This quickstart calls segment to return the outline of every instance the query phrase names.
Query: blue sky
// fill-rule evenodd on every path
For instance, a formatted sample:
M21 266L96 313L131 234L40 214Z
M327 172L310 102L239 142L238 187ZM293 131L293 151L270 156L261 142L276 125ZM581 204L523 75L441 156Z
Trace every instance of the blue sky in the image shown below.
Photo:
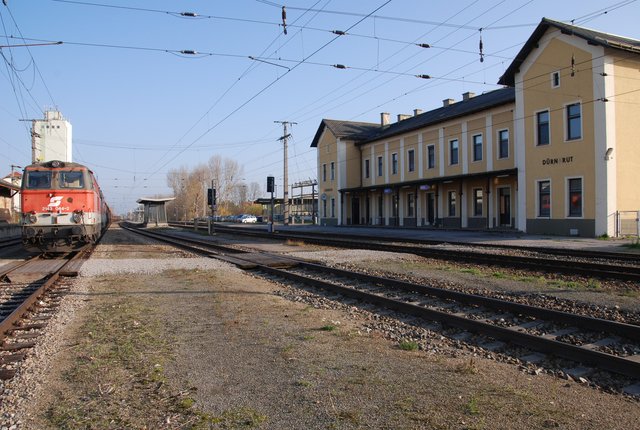
M172 168L198 165L216 154L237 160L244 168L246 181L266 185L266 176L273 175L280 184L283 176L282 126L273 121L294 121L289 148L289 182L316 178L316 152L309 145L322 118L377 122L381 111L396 114L438 108L446 97L460 100L463 92L481 93L499 88L496 82L543 16L638 39L639 1L609 0L552 1L542 0L456 0L444 1L376 0L295 0L285 3L267 0L204 1L124 0L7 0L7 6L0 4L0 46L47 41L63 41L63 45L30 47L0 48L3 55L0 71L0 174L9 173L11 163L23 166L30 163L29 123L18 121L24 118L41 118L45 109L56 106L73 125L74 159L94 169L110 204L120 214L134 207L137 197L171 193L166 184L166 172ZM287 35L283 34L281 6L287 6ZM484 62L479 62L479 38L483 41ZM195 12L198 17L181 17L180 12ZM199 55L181 54L182 50L197 51ZM431 75L430 81L415 77L421 74ZM337 36L332 31L347 31L347 35ZM418 47L425 42L432 48Z

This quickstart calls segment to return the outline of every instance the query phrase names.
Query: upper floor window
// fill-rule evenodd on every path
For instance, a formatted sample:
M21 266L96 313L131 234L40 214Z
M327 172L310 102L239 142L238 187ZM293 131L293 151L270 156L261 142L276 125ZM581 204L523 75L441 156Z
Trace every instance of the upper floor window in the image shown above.
M537 145L548 145L550 142L550 132L549 115L549 111L544 111L536 113L536 127L537 137L536 141Z
M435 168L435 145L429 145L427 148L427 168L430 169Z
M459 143L457 139L456 139L449 141L450 147L450 165L456 165L458 164L459 156Z
M550 181L548 180L538 181L538 217L550 217L551 195Z
M505 129L498 132L498 157L502 159L503 158L509 158L509 130Z
M409 150L407 154L408 156L408 171L411 172L415 171L415 152L412 148L411 150Z
M569 209L568 214L569 217L582 217L582 178L570 178L568 181Z
M566 106L567 133L567 140L573 140L581 138L581 107L580 103L575 103Z
M392 174L394 174L394 175L398 173L398 155L397 153L393 153L392 156Z
M336 163L332 162L330 164L330 179L331 181L335 180L335 164Z
M369 178L370 176L370 161L369 159L365 159L364 162L365 162L364 169L364 174L365 178Z
M327 165L325 164L323 164L322 169L322 181L325 182L326 182L327 178Z
M382 156L378 156L377 161L377 174L380 178L381 177L383 176L383 158Z
M481 161L483 157L483 142L482 135L475 135L472 137L473 143L473 161Z
M554 88L558 88L560 85L560 72L558 71L556 71L551 74L551 87Z

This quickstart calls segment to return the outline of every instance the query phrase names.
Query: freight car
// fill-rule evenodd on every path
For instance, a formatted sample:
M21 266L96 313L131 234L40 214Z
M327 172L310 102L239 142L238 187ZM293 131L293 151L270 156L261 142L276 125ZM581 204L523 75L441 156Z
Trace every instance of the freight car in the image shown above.
M25 249L32 251L55 252L66 252L80 248L86 244L97 242L110 223L110 212L100 188L92 171L85 166L77 163L54 160L42 163L36 163L25 167L21 189L22 227L22 238Z

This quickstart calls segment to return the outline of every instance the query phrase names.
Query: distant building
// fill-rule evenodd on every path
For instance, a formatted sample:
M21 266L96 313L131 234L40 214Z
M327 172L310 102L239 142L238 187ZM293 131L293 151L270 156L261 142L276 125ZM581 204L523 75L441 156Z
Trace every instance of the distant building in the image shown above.
M640 189L637 178L640 171L640 91L640 41L575 26L543 18L498 82L506 87L479 95L466 92L460 102L445 98L442 107L423 113L416 108L413 115L398 115L398 121L392 124L387 113L382 113L380 124L323 119L310 146L317 148L320 225L378 225L382 226L470 229L512 229L537 234L593 236L622 234L626 224L635 224L640 210Z
M44 120L32 120L32 162L43 162L57 160L68 162L72 162L72 126L62 115L59 111L46 111Z
M19 193L21 184L22 176L21 172L13 172L13 173L2 178L0 178L0 223L6 222L9 223L17 223L20 210L20 202Z

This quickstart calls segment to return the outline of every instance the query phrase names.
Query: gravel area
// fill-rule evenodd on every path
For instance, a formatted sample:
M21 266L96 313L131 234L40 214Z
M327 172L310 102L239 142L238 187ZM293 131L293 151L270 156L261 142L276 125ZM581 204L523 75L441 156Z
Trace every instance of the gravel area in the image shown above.
M396 429L529 429L552 428L574 429L633 428L640 420L640 403L628 398L603 393L583 383L527 372L511 364L485 359L482 351L423 327L343 303L338 303L310 292L258 278L225 263L205 258L175 258L142 249L132 252L125 234L118 230L122 246L136 258L116 259L109 256L121 252L116 242L103 244L112 248L100 255L100 248L82 269L79 278L69 281L72 290L21 368L17 377L1 386L0 429L107 428L125 428ZM364 251L320 251L307 254L300 247L294 256L341 263L376 262L411 263L410 256ZM417 350L407 340L419 339Z
M610 282L598 280L593 284L575 277L565 276L534 276L527 272L497 268L487 268L474 265L449 265L444 262L403 254L362 250L332 250L332 251L288 253L292 256L350 270L359 270L373 275L395 277L411 282L424 283L438 287L515 300L520 296L525 296L525 301L531 304L544 306L553 304L557 308L569 311L582 307L585 313L598 311L598 307L604 308L602 313L596 316L622 320L614 315L623 313L634 314L628 319L633 323L640 321L640 285L624 282Z

